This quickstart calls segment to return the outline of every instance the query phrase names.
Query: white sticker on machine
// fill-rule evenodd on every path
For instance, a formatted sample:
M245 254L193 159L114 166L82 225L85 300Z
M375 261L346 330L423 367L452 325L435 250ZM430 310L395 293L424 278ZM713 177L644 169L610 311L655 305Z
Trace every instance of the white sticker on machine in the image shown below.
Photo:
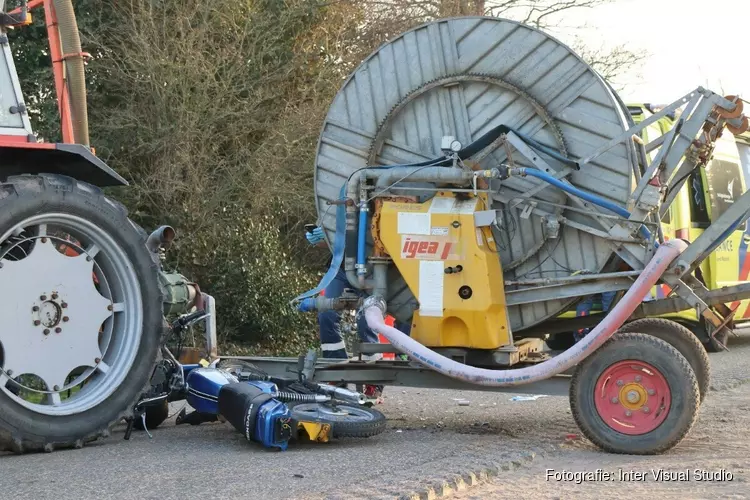
M450 213L454 206L455 198L451 197L441 197L437 196L432 199L430 207L428 212L439 214L443 214Z
M449 228L447 227L433 227L431 230L431 235L434 236L447 236L449 233Z
M481 229L477 228L476 231L476 240L479 247L482 247L483 245L483 237Z
M420 308L419 312L421 316L439 317L443 317L444 273L444 261L420 261L419 274L419 288L418 299Z
M399 212L397 224L398 226L397 230L399 234L426 235L430 235L431 223L431 215L428 213L417 213Z

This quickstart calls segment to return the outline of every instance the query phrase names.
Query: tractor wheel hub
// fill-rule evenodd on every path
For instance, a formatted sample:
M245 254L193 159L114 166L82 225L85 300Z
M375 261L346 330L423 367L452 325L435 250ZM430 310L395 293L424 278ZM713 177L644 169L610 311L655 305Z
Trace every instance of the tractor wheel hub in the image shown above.
M106 319L113 314L111 301L100 294L92 280L94 260L84 253L75 257L65 256L55 248L50 237L36 240L32 251L24 258L16 261L4 260L0 273L0 280L14 285L0 288L0 342L2 346L4 363L0 375L0 383L5 384L2 379L9 376L34 375L44 382L47 391L64 391L67 377L78 367L95 367L103 355L99 343L99 334ZM31 316L17 313L30 310ZM63 334L63 323L67 334Z

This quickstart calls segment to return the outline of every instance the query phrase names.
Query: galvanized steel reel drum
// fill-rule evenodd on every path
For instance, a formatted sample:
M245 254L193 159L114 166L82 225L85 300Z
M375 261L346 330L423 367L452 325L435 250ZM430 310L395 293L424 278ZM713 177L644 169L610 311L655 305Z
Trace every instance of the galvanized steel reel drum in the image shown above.
M626 111L604 81L569 48L542 32L511 21L494 18L469 17L445 19L428 23L403 34L378 49L355 70L334 99L323 126L316 158L315 183L317 208L330 243L335 235L335 208L326 203L338 199L341 187L354 171L368 165L414 162L439 157L442 136L454 136L465 146L501 123L573 157L581 157L628 128ZM515 178L493 185L493 208L502 211L501 224L494 230L506 280L567 276L576 271L601 272L613 252L604 240L566 225L559 226L534 212L519 197L540 186L540 180ZM632 190L634 155L626 146L618 146L581 170L565 176L572 184L623 206ZM548 299L509 307L512 329L518 331L559 315L577 299ZM389 312L402 321L408 320L416 301L394 268L389 291ZM536 207L571 220L592 223L590 218L565 208L571 201L557 189L545 187L533 196L552 203ZM490 168L502 162L531 166L517 151L500 147L481 161L483 167ZM547 159L555 171L563 170L564 164ZM429 196L428 192L403 190L402 194ZM423 187L403 181L398 187Z

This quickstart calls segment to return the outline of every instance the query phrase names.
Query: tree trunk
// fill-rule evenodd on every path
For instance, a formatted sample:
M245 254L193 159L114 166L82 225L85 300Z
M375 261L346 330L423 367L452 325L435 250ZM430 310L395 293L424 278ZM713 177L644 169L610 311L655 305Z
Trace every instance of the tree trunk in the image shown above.
M442 17L467 16L470 15L484 15L485 11L485 0L441 0L439 16Z

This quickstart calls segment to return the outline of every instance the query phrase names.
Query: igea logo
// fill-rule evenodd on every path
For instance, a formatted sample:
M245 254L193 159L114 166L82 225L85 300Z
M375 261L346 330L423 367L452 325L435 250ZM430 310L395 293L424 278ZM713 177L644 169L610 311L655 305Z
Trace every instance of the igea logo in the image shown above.
M435 239L426 237L423 238L406 236L402 238L402 245L401 258L406 259L433 260L445 260L456 257L457 246L455 242Z

